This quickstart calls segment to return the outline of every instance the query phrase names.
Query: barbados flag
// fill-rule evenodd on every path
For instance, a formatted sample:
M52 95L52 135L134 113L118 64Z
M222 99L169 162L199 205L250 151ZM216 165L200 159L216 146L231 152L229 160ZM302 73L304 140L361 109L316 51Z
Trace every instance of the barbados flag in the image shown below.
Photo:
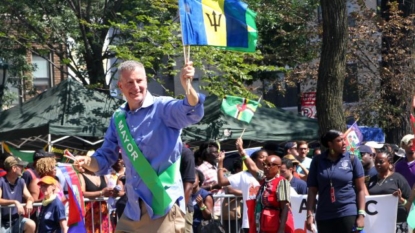
M224 113L246 123L250 123L259 104L257 101L250 100L245 98L235 96L231 96L227 95L223 100L222 102L221 109Z
M249 9L245 3L237 0L179 0L179 6L183 40L184 45L217 46L228 50L232 50L250 52L254 52L256 47L257 39L257 30L255 22L256 13Z

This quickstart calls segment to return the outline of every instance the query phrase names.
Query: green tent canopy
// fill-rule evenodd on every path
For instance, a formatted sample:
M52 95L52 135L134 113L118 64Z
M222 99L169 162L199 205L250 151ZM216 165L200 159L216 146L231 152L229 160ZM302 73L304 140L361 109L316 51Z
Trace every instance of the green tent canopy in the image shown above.
M21 105L16 106L0 113L0 141L14 142L10 145L20 145L22 141L28 143L26 147L17 146L17 149L28 149L44 148L48 141L59 140L61 148L71 148L88 149L86 141L74 142L68 140L62 141L58 138L73 137L92 138L97 140L103 137L113 113L121 104L121 102L99 91L86 88L80 83L72 79L68 79L63 81L58 85L46 91ZM229 139L233 140L239 137L245 128L243 139L258 142L273 141L282 142L294 140L318 140L318 125L316 120L300 116L275 108L258 108L250 124L239 121L221 112L221 100L214 96L208 96L205 102L205 115L200 123L188 127L183 130L182 139L193 144L209 140L225 141ZM100 146L94 142L93 146ZM52 138L47 139L48 135Z
M116 108L120 105L119 101L99 91L86 88L80 83L71 79L63 80L63 81L56 86L40 94L23 104L1 112L0 117L0 141L5 141L47 135L71 136L86 137L102 137L108 126L110 117Z
M221 103L222 99L219 99L215 96L208 96L205 101L205 115L200 123L191 126L184 129L182 135L182 140L190 142L196 142L212 140L224 141L230 139L237 139L246 128L242 139L259 142L272 141L281 142L297 140L308 140L306 141L318 140L319 137L317 120L301 116L276 108L271 108L259 107L255 113L250 124L240 121L221 112Z

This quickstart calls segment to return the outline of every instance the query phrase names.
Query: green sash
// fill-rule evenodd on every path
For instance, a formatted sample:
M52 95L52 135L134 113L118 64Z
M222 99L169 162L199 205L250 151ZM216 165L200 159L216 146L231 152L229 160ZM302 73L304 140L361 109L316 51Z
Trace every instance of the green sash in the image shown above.
M161 216L165 216L165 210L168 208L172 201L165 189L173 185L174 185L176 176L180 163L180 158L163 172L159 176L140 150L132 137L127 125L125 118L125 112L121 110L117 110L115 113L115 123L121 142L123 148L131 162L135 171L136 171L152 194L153 196L151 206L155 215Z

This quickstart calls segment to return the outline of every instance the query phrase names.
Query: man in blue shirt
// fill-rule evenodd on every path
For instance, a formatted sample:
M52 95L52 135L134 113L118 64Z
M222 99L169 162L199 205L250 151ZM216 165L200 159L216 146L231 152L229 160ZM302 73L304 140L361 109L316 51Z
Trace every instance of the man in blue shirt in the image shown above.
M183 232L185 224L184 216L185 208L185 199L179 165L175 166L179 162L182 149L182 143L180 137L182 128L200 121L204 113L203 109L204 95L198 94L188 82L192 80L194 75L194 68L191 62L187 63L182 70L180 77L181 84L186 91L186 96L182 101L168 97L153 97L147 89L147 79L144 67L141 63L134 61L124 61L118 68L120 76L118 86L127 101L112 117L102 147L96 151L92 157L82 156L77 156L76 166L80 171L87 169L94 172L98 175L104 175L117 160L120 147L126 168L126 190L128 201L123 214L117 225L116 232L134 232L138 233L145 232ZM143 172L144 166L151 166L152 171ZM163 200L155 197L159 194L153 190L161 191ZM174 170L167 178L163 175L172 168ZM153 183L149 183L147 178L152 175L155 179ZM164 185L164 179L174 180L168 185ZM124 121L117 114L119 110L124 114ZM122 122L126 122L126 127L123 126ZM131 141L128 133L131 133ZM140 164L135 163L141 160Z
M282 160L282 163L280 169L280 173L283 177L289 181L291 186L297 193L298 194L307 194L307 183L304 181L300 179L293 176L293 170L294 168L293 163L290 159L286 159L286 158Z

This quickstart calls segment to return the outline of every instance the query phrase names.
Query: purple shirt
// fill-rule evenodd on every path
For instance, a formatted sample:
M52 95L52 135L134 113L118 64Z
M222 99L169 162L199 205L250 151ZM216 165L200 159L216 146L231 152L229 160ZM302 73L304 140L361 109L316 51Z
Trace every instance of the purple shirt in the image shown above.
M195 106L189 105L187 98L180 100L174 99L170 97L154 97L147 91L142 107L134 111L130 111L127 103L120 107L126 112L126 122L131 134L139 148L157 174L160 174L181 157L182 145L180 136L182 128L200 121L204 115L203 104L205 96L199 93L199 103ZM122 155L126 168L126 182L125 186L128 199L124 212L128 218L135 221L139 221L141 217L141 211L138 200L140 198L145 204L151 219L156 219L162 217L154 214L151 205L153 196L151 192L144 183L140 176L134 169L124 150L122 150ZM99 166L99 171L95 174L100 175L107 174L110 167L117 162L119 149L122 147L114 122L114 117L112 117L106 133L103 145L93 155L96 159ZM172 201L169 207L163 216L169 212L172 206L177 202L181 209L185 213L184 193L182 181L180 177L175 184L165 189Z
M412 161L409 165L406 157L396 164L395 169L395 171L401 174L408 182L411 188L415 183L415 161Z

